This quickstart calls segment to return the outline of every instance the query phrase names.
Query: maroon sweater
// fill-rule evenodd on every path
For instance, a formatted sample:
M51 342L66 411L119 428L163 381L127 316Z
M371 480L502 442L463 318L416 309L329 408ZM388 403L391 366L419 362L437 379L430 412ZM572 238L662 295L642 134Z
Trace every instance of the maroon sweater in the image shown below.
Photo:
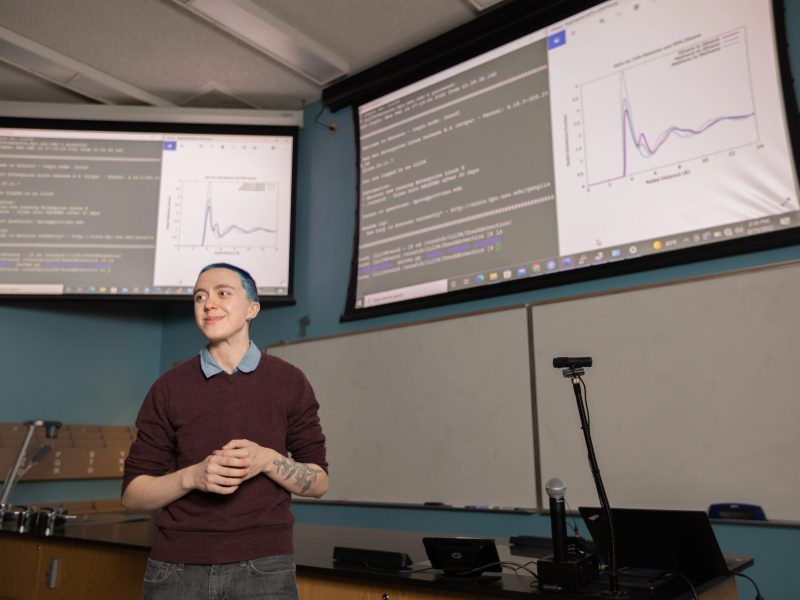
M310 385L300 370L279 358L262 353L258 366L253 372L222 373L206 379L201 369L199 356L179 364L158 379L148 393L136 421L137 435L125 464L123 491L134 478L142 474L160 476L199 462L233 439L247 439L304 463L313 463L327 470L325 443L318 417L318 404ZM265 556L293 553L292 538L293 515L290 510L290 493L263 474L245 481L233 494L223 495L195 490L167 506L158 514L151 558L163 561L192 564L230 563Z

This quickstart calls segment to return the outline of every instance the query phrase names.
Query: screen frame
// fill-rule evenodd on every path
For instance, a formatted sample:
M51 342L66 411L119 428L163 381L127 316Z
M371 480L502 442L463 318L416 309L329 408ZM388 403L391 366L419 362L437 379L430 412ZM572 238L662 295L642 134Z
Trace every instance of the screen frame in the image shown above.
M503 281L489 285L446 292L435 295L356 309L361 186L360 166L361 162L359 106L459 63L605 2L605 0L560 0L546 7L532 7L523 0L519 0L503 6L464 25L324 90L323 99L333 111L351 104L355 138L356 182L355 223L349 281L345 308L340 317L341 322L358 320L576 283L800 244L800 227L760 234L667 252L540 275L519 280ZM787 37L784 0L771 0L772 18L775 36L775 52L789 143L794 165L796 179L800 180L800 114L792 78Z
M78 131L100 131L130 133L160 133L257 136L276 136L292 138L292 150L288 277L287 293L283 295L259 295L260 303L275 306L284 306L297 304L294 295L294 264L295 258L298 149L299 128L295 126L235 123L161 121L118 119L56 118L24 116L0 116L0 128ZM114 301L187 301L193 296L187 293L145 294L124 293L114 294L65 293L59 294L0 294L0 302L23 300L60 301L73 300Z

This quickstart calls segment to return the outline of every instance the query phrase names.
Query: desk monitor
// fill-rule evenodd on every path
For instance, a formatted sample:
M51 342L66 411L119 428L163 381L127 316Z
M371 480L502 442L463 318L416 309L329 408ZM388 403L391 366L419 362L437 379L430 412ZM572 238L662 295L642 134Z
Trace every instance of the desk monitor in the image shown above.
M611 508L616 529L618 565L622 568L660 569L685 575L696 587L716 577L728 575L729 571L707 515L703 511ZM578 507L596 545L602 562L608 564L609 546L607 523L603 509L592 507Z
M450 576L479 577L484 571L495 572L501 572L500 559L493 539L473 538L442 538L424 537L423 542L427 555L433 568L443 570L444 574Z

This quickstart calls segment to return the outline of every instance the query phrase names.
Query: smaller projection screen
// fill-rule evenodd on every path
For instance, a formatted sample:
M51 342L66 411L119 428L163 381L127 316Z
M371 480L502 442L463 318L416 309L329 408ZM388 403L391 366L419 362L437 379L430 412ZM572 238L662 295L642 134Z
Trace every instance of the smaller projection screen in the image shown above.
M227 261L251 272L263 300L290 301L292 292L292 240L296 143L296 128L256 126L215 126L121 122L45 121L33 119L0 119L0 296L185 298L190 295L199 270L207 264Z
M797 173L790 129L797 126L797 109L786 67L781 3L770 0L613 0L585 9L587 2L571 4L581 11L355 107L359 164L357 240L346 317L422 306L425 300L448 301L565 282L800 241Z

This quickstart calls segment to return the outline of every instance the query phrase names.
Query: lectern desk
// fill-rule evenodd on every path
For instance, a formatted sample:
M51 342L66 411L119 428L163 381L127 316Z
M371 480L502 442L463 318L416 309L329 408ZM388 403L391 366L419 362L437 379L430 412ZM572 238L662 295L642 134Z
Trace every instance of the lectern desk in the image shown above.
M602 585L596 584L574 593L558 592L540 592L533 577L521 570L516 573L510 568L505 569L499 580L483 584L464 579L443 576L434 572L420 570L429 565L422 542L424 536L448 536L448 534L325 526L296 525L295 538L298 579L302 600L416 600L472 600L492 598L527 598L531 600L578 600L601 599ZM415 563L408 573L387 572L375 569L338 568L331 560L334 545L358 548L406 553ZM703 585L697 590L702 600L738 600L734 576L718 578ZM535 554L508 546L508 538L497 538L498 552L502 561L524 564L535 559ZM732 570L742 570L751 565L753 560L748 557L726 557ZM632 600L652 598L642 590L632 592ZM692 598L686 587L687 594L677 593L670 600L681 600ZM535 571L535 565L528 566Z
M424 569L427 560L422 541L425 536L449 537L449 534L297 524L295 528L295 545L298 580L302 600L474 600L480 598L527 598L531 600L583 600L600 598L598 585L583 589L578 593L539 593L532 575L506 570L499 580L485 584L443 577ZM141 596L141 583L152 539L153 523L149 515L106 515L89 516L70 522L50 536L32 533L17 533L8 522L0 532L0 596L23 600L107 598L138 600ZM415 563L413 572L387 572L375 569L338 568L332 559L334 546L339 546L407 553ZM709 582L699 589L702 600L736 600L736 587L732 576ZM525 563L533 557L513 554L504 537L497 540L501 560ZM744 569L752 563L749 558L732 563L736 569ZM691 597L678 594L675 600Z

